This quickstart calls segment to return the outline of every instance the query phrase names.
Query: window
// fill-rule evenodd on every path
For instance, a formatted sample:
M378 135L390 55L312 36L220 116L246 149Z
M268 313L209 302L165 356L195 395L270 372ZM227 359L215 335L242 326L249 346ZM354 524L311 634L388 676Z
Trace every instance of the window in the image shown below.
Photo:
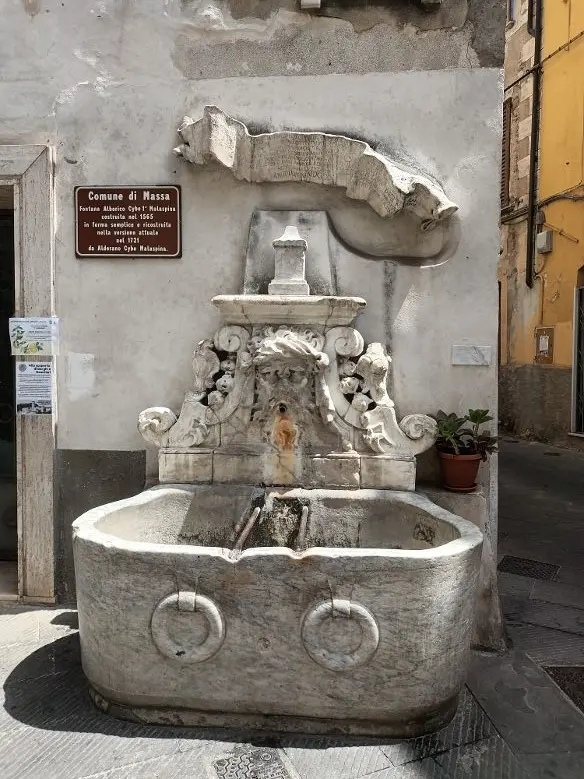
M511 23L516 21L515 10L516 0L507 0L507 23Z
M510 202L509 188L510 180L510 170L511 158L510 154L511 138L511 117L512 101L510 97L504 101L503 108L503 128L502 149L501 172L501 208L505 208L509 206Z

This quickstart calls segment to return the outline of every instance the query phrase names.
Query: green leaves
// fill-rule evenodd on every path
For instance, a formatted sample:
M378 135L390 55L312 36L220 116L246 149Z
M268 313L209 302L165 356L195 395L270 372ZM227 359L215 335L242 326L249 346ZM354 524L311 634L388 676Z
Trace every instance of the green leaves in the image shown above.
M435 417L438 429L438 434L436 442L438 449L456 454L480 454L483 460L487 459L488 455L496 450L497 437L486 431L480 431L481 426L493 420L488 409L470 409L465 417L460 417L454 413L447 414L440 410ZM464 427L469 421L472 427Z
M479 409L469 409L468 413L467 418L471 423L481 425L493 420L493 417L489 415L489 410Z

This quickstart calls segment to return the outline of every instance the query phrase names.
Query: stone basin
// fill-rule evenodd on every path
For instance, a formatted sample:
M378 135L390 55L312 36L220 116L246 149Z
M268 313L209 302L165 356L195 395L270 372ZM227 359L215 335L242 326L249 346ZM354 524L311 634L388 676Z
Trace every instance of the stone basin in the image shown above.
M411 737L441 729L453 717L466 673L482 535L472 523L441 509L420 493L380 490L268 489L229 485L166 485L153 488L135 497L93 509L74 522L74 549L82 662L96 703L111 714L135 721L181 725L240 726L295 732ZM233 549L244 526L249 532L242 549Z
M359 312L366 307L366 302L363 298L353 297L308 295L304 296L284 295L217 295L211 301L218 308L224 321L231 324L244 325L263 324L312 325L325 322L327 327L344 326L351 324Z

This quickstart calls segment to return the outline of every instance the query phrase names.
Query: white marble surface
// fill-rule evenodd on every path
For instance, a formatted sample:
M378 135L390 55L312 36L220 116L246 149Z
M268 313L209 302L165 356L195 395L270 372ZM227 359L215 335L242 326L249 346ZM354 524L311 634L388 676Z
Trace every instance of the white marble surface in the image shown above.
M361 487L394 490L415 490L416 472L415 459L399 459L381 455L377 456L361 456Z
M416 467L414 458L405 456L367 455L351 453L346 456L335 454L302 454L289 461L288 479L274 480L274 472L286 473L277 467L281 460L276 453L248 452L231 452L227 450L177 450L162 448L159 453L159 482L169 484L190 484L229 483L242 485L279 483L316 488L378 489L415 491Z
M284 484L317 487L368 487L415 490L415 456L429 449L436 440L436 421L425 414L408 415L398 422L394 402L387 390L392 358L379 341L367 344L358 329L347 326L365 304L363 299L335 296L275 294L283 289L308 286L305 280L305 254L309 244L290 223L279 238L273 240L275 276L268 286L268 294L248 294L214 297L213 302L220 307L225 324L210 338L199 341L193 355L193 387L185 393L179 417L169 408L155 406L140 413L137 426L146 440L163 448L159 471L161 482L194 483ZM257 229L249 234L245 279L254 275L265 262L264 251L256 259ZM208 453L200 462L192 456L200 446ZM379 455L366 459L362 474L360 453ZM313 228L318 224L322 236L321 218L308 220ZM303 225L307 214L298 214L298 223ZM322 240L317 255L322 257Z
M305 266L307 242L299 233L296 225L288 225L283 234L271 243L275 251L274 264L275 275L268 287L268 295L308 295L310 291L305 278Z
M277 718L277 726L286 729L286 718L310 718L313 730L330 730L333 719L339 732L381 732L409 737L435 728L453 715L455 698L462 687L467 665L482 535L474 525L441 509L420 495L387 491L294 491L290 494L321 503L314 506L315 515L334 509L347 518L356 501L373 523L365 535L377 539L375 548L313 548L299 554L284 548L253 548L236 554L224 548L172 544L173 532L197 520L196 488L155 488L136 497L90 511L73 524L80 636L84 670L94 688L105 698L131 708L170 709L171 721L182 724L180 709L210 717ZM153 614L173 593L180 608L164 616L172 640L153 642L150 628ZM413 548L380 548L380 544L392 545L395 531L410 534ZM326 668L311 657L322 649L338 670ZM140 540L167 527L169 543ZM192 661L202 655L209 640L214 653L203 662ZM332 616L309 617L325 603ZM303 642L303 624L309 619L309 652ZM229 523L229 516L218 507L217 521ZM428 538L444 538L438 547L429 546ZM176 647L175 657L168 657L168 647ZM363 625L368 625L363 650ZM197 597L206 599L198 609Z
M175 149L175 153L193 164L202 165L215 161L225 166L238 179L256 183L292 181L342 187L346 190L347 197L367 202L376 213L383 217L393 217L403 209L411 212L424 224L446 220L458 210L458 206L449 199L440 185L423 173L405 168L402 161L399 165L388 156L373 150L368 143L343 135L311 131L307 132L291 131L251 134L245 124L233 118L216 106L206 105L201 118L195 120L185 117L178 131L184 143Z
M477 593L472 641L473 647L501 651L506 648L505 635L502 610L499 595L498 585L496 548L490 531L488 505L485 493L481 490L466 494L458 494L434 487L424 487L423 492L433 501L447 510L464 517L475 524L483 534L483 543L480 572Z
M468 345L452 345L452 365L463 365L490 366L492 358L492 349L490 346Z
M324 321L331 327L351 324L357 315L366 305L366 301L359 297L304 295L273 295L217 295L211 301L218 308L224 321L230 324L244 325L265 323L278 324L313 324Z

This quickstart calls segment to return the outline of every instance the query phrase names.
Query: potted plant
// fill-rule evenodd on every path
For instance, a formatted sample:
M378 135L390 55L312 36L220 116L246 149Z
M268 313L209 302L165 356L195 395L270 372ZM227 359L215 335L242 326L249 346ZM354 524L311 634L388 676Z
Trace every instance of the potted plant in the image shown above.
M436 416L437 434L436 446L440 462L444 486L450 490L460 492L469 492L476 488L476 479L480 462L486 461L489 455L496 450L497 438L488 431L482 431L481 427L494 419L486 409L470 409L467 415L460 417L454 413L447 414L440 410Z

